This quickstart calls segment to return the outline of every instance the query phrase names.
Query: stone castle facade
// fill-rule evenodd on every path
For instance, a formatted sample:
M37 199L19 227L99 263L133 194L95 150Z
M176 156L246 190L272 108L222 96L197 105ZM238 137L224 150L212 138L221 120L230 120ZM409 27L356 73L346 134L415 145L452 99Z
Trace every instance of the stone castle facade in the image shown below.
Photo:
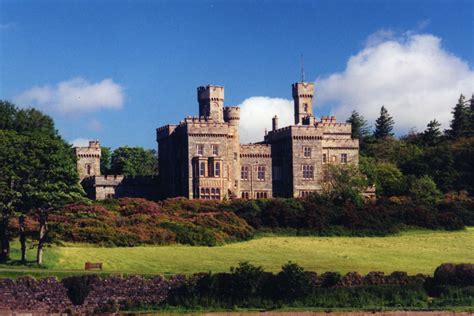
M126 177L119 175L100 176L100 144L96 141L91 141L88 147L76 147L76 152L79 175L89 197L96 199L127 196L152 198L185 197L192 199L203 199L220 200L228 198L242 198L247 199L281 197L304 197L313 192L320 191L324 182L324 165L330 163L358 165L359 149L358 139L351 139L351 123L337 123L335 117L323 117L318 120L313 113L314 83L298 82L292 85L292 93L294 101L294 125L279 128L277 115L272 120L272 130L267 133L261 142L253 144L240 144L239 128L240 107L224 107L224 87L212 85L197 87L197 97L199 108L199 117L188 116L178 124L160 127L156 131L159 159L159 177Z
M285 197L302 197L322 189L324 164L329 163L358 164L359 140L351 138L351 123L337 123L335 117L322 117L319 121L313 114L314 83L298 82L291 85L294 102L294 125L278 128L278 117L273 117L272 128L265 136L263 141L253 144L240 144L239 130L240 112L239 107L224 107L224 87L210 85L197 88L197 97L199 105L199 116L186 118L177 125L167 125L157 129L160 182L159 192L166 197L183 196L191 199L258 198Z

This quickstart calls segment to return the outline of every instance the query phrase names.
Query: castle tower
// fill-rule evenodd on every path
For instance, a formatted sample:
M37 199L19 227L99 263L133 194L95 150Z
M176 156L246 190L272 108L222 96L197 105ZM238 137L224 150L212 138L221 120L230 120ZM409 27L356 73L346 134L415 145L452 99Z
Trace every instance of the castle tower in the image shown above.
M272 119L272 131L274 131L278 129L278 117L276 114Z
M100 166L101 150L99 141L95 140L90 140L88 147L75 147L75 153L77 161L77 168L80 180L81 181L85 178L92 176L100 175Z
M292 84L292 91L294 102L294 107L295 125L310 125L312 120L314 123L313 106L312 101L314 93L314 83L299 82Z
M220 86L209 85L205 86L201 86L197 88L197 96L199 104L199 117L210 117L216 122L220 123L224 121L223 113L224 97L224 87Z
M228 147L229 152L228 153L229 160L228 160L230 164L228 168L229 172L229 184L228 190L238 197L240 196L240 153L240 136L239 132L240 114L240 107L225 107L224 110L224 119L229 125L230 130L234 137L229 139L231 143Z

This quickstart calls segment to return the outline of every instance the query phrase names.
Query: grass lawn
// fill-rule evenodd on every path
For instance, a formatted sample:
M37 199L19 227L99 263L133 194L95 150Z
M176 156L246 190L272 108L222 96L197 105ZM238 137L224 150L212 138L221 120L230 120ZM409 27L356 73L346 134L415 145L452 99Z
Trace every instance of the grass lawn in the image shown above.
M64 247L48 247L45 252L45 268L39 268L18 266L10 264L0 266L0 276L16 276L26 274L37 276L42 275L52 275L63 276L83 272L84 261L102 262L104 266L104 273L163 274L205 272L210 271L215 272L228 271L230 266L236 266L239 261L249 261L253 264L262 266L268 271L278 272L282 265L290 260L304 266L307 270L319 272L330 271L338 271L342 273L353 271L364 273L371 271L383 271L387 273L394 271L406 271L412 274L418 273L431 274L438 265L445 262L474 262L474 226L462 231L454 232L432 231L412 231L389 237L290 237L277 236L261 237L250 241L215 247L198 247L177 245L167 246L153 246L122 248L107 248L84 245L70 244ZM14 260L19 258L18 243L13 243L12 255ZM35 256L32 250L29 257Z

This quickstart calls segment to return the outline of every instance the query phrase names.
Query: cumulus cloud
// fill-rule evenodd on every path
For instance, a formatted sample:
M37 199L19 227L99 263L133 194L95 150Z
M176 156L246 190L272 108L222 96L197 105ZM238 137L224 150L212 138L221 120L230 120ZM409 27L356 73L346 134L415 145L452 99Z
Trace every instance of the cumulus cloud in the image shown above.
M293 124L294 119L293 112L293 101L285 99L259 96L246 99L239 105L241 109L240 132L241 142L244 143L263 141L265 128L270 131L272 127L272 119L275 114L279 117L279 127L281 127Z
M74 147L88 147L89 143L89 139L83 138L78 138L71 141L70 140L70 144Z
M440 38L429 34L414 34L409 32L399 36L388 30L383 30L369 36L364 48L355 55L350 57L343 72L332 74L316 81L316 105L333 104L332 111L340 119L346 119L354 108L372 122L378 117L381 105L385 106L394 117L397 133L403 133L414 127L419 130L424 130L429 120L436 118L447 129L451 116L451 111L460 94L470 95L474 90L474 71L466 62L450 53L442 47Z
M46 86L36 86L23 92L14 99L17 103L24 106L32 106L46 110L65 114L66 113L88 112L103 109L118 109L122 107L124 100L123 88L111 79L105 79L99 82L91 83L84 79L80 78L76 78L69 80L60 82L54 86L44 85Z

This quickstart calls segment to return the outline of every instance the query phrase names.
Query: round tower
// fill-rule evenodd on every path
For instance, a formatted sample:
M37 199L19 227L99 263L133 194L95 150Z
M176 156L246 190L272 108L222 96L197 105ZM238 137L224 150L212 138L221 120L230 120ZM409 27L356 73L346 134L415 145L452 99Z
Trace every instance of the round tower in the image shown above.
M239 132L240 112L240 107L225 107L224 110L224 120L229 124L229 128L230 132L233 136L230 140L231 143L229 147L228 158L229 164L229 174L230 178L228 190L234 195L239 198L240 194L240 136Z

